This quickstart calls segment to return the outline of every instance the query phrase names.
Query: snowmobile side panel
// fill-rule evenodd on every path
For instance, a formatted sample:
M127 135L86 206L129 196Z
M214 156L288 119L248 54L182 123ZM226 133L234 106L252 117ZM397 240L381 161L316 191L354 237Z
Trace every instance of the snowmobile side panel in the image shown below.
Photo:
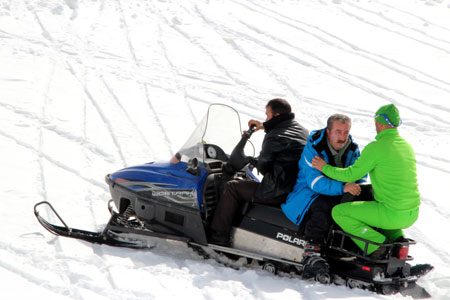
M279 258L297 262L302 262L304 250L296 246L288 245L282 241L267 237L244 229L234 227L231 232L232 240L232 248L254 253L263 256L277 257Z
M264 237L276 240L285 244L291 245L296 247L299 249L303 249L306 242L296 236L296 232L271 224L264 222L264 220L259 220L246 216L245 215L239 225L239 228L245 230L258 234ZM254 247L255 248L259 247L256 244Z
M110 186L118 184L146 198L160 198L190 207L202 207L203 202L202 193L196 193L203 189L205 179L208 174L204 168L197 168L199 175L194 175L189 172L189 165L183 161L175 164L167 163L157 163L155 162L127 168L120 170L106 176L106 181ZM121 206L116 202L117 207Z
M122 210L126 206L131 205L136 213L136 217L145 223L146 227L151 230L160 232L171 235L188 237L197 243L206 245L207 243L202 217L197 207L191 207L172 201L168 201L164 198L154 197L156 198L145 197L131 190L119 183L113 183L108 175L106 180L110 187L111 194L117 206Z

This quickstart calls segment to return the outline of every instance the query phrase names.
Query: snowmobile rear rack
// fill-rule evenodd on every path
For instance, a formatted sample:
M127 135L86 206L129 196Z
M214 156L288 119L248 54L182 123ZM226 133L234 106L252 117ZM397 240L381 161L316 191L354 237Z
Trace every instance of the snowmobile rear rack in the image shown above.
M344 232L340 230L332 230L329 248L337 251L349 256L354 256L359 258L363 260L378 263L387 263L388 259L379 259L375 260L368 255L367 253L369 245L374 245L387 248L388 257L393 256L403 256L400 258L409 261L413 260L413 257L408 255L408 249L409 245L414 245L417 243L411 239L405 239L401 241L397 241L392 243L378 243L367 240ZM361 241L365 243L364 250L362 251L352 251L345 247L346 243L351 239L356 239Z

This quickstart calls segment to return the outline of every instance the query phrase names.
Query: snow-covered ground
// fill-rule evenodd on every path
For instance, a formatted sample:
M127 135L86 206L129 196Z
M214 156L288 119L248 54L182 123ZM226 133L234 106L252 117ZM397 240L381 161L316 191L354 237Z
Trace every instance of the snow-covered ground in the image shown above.
M320 0L284 1L229 0L225 1L117 0L0 0L0 197L2 201L0 219L0 291L2 299L301 299L403 299L398 295L387 297L343 287L325 286L292 278L282 278L248 268L233 270L210 260L205 261L185 246L162 243L149 252L100 246L52 236L38 224L33 214L33 204L45 200L51 201L70 226L99 231L109 218L106 204L110 196L103 176L125 166L167 159L182 145L211 103L226 103L238 109L244 123L250 118L264 119L264 106L269 99L282 96L292 103L298 121L311 130L324 127L326 118L332 113L341 112L353 117L352 135L362 148L375 137L373 114L380 105L396 103L404 120L400 132L416 150L422 204L420 218L406 233L419 242L410 250L417 263L431 263L437 268L419 282L437 299L450 299L450 197L447 190L450 177L450 0L445 0ZM261 139L262 132L253 137Z

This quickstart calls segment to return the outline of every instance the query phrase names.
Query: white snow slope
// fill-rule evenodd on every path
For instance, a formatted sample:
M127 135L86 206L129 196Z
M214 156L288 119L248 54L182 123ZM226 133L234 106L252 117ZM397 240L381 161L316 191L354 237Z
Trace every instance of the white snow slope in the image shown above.
M400 132L415 148L422 201L420 219L405 232L419 243L410 250L417 263L431 263L437 268L419 282L437 299L450 299L450 198L448 190L450 179L450 4L449 0L332 0L273 1L239 0L215 1L125 0L0 0L0 194L1 204L0 231L0 291L2 299L320 299L403 299L401 295L383 296L364 291L307 282L294 278L282 278L249 268L235 270L201 258L185 246L161 243L153 250L141 251L100 246L51 235L38 224L33 214L33 204L45 200L50 201L71 227L100 231L108 220L107 202L110 196L103 176L126 166L153 161L167 160L184 142L211 103L226 103L239 110L244 124L250 118L264 119L264 106L270 98L283 97L292 103L298 121L311 130L324 127L326 119L332 113L341 112L353 117L352 135L362 148L375 137L373 114L380 105L396 103L404 120Z

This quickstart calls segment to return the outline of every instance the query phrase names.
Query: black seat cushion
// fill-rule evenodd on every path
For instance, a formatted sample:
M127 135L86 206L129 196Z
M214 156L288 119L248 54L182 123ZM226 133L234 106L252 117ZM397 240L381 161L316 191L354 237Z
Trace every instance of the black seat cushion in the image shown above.
M268 223L281 227L297 232L298 226L292 222L285 216L280 207L271 206L262 204L253 203L248 209L246 215L251 218L262 220Z

